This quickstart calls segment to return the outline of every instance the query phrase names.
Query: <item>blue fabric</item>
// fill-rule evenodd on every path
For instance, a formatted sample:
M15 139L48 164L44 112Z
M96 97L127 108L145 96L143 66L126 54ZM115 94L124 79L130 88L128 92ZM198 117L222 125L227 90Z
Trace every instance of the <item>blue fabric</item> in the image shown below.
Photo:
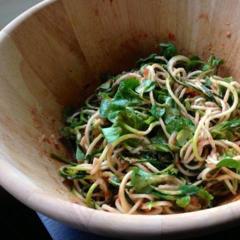
M82 232L81 232L78 230L72 228L62 223L58 222L43 215L39 213L38 214L38 215L45 227L49 233L53 240L112 240L109 238L107 238L88 233Z

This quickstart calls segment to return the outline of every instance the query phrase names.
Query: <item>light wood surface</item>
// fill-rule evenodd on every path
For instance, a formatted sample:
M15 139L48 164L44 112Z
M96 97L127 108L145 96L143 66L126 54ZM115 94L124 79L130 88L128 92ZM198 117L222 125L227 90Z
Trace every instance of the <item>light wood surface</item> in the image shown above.
M58 174L59 163L49 158L49 152L64 152L63 148L58 141L58 131L61 124L61 110L63 106L71 104L79 104L97 85L101 76L107 73L116 73L134 66L135 61L141 56L145 56L155 50L159 42L173 40L182 52L194 54L206 58L210 53L214 53L225 60L225 66L222 70L222 75L232 74L237 80L240 76L240 32L239 23L240 1L236 0L125 0L48 0L38 5L19 17L0 32L0 181L1 185L25 204L54 218L72 225L84 230L111 236L129 238L136 235L140 238L159 236L166 237L173 237L207 233L208 229L217 230L220 225L228 226L240 217L240 202L235 202L215 208L197 212L167 216L132 216L107 213L90 209L80 205L77 199L70 194Z

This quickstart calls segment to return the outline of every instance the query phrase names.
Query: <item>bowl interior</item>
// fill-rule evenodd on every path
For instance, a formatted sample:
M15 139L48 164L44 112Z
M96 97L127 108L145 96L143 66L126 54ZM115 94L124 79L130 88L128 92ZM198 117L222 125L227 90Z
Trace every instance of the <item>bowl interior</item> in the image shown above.
M50 152L66 152L58 140L61 123L61 111L64 105L79 105L94 89L98 84L102 76L117 73L134 66L137 59L157 50L159 42L173 41L181 53L197 55L206 58L212 53L224 59L225 63L222 74L227 75L232 74L236 79L240 76L239 67L240 40L239 19L240 1L214 0L196 1L158 0L105 0L99 1L60 0L44 2L17 19L0 33L0 112L0 153L2 172L9 166L19 172L33 185L47 194L55 197L77 201L63 184L58 174L59 163L49 157ZM1 182L7 188L15 183L2 177Z

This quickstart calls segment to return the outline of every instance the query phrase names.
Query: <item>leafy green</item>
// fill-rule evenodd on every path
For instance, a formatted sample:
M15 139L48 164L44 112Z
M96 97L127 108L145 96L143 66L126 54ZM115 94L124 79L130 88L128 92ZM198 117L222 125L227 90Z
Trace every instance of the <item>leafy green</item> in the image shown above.
M204 189L204 188L193 185L182 185L181 187L180 185L180 190L183 195L195 195L208 202L211 202L209 201L213 200L213 196L208 192Z
M118 89L114 97L114 99L118 100L120 99L124 99L128 101L128 104L137 104L141 101L142 101L138 94L135 91L135 90L140 84L139 80L137 78L131 77L130 78L122 80L119 85Z
M194 131L194 125L192 121L191 120L181 116L177 116L171 115L165 120L166 126L166 128L169 133L178 132L182 130L183 129L188 129L192 131Z
M176 203L179 207L184 208L188 205L189 205L191 199L192 198L188 195L181 197L176 200Z
M193 185L182 185L181 187L180 185L180 190L184 196L185 195L187 194L189 195L193 195L197 193L199 189L197 186Z
M231 158L224 158L226 159L222 159L217 165L217 168L220 168L225 167L237 170L240 170L240 161L235 160Z
M151 189L149 185L151 184L151 180L152 174L149 173L139 168L135 167L134 169L133 167L131 178L131 185L135 188L136 192L149 192Z
M212 55L208 60L206 64L203 65L202 69L203 71L207 71L211 70L216 71L218 67L222 64L223 64L223 60L216 57Z
M128 101L124 99L111 99L107 98L102 100L100 107L100 114L103 118L107 118L109 121L114 122L115 119L120 111L123 110L128 103Z
M165 108L160 107L155 104L153 105L152 106L150 111L152 115L152 116L156 118L157 119L161 118L165 113L166 109L165 111Z
M103 128L102 131L106 140L109 142L107 143L111 143L115 141L121 136L122 136L123 132L123 129L119 126L117 124L113 124L112 126L107 128Z
M166 141L163 137L164 136L158 135L152 138L151 139L151 143L150 148L155 151L164 152L171 152L171 151Z
M167 59L169 59L176 55L177 55L177 49L173 43L161 43L160 46L160 55L164 56Z
M118 116L119 112L123 110L128 106L134 105L140 103L142 101L139 96L135 91L135 90L139 85L139 80L135 78L127 78L129 79L122 80L119 85L119 87L113 99L109 98L108 97L102 100L100 106L100 114L103 118L107 118L109 121L114 122L115 118Z
M85 159L85 155L83 151L81 150L79 146L77 146L76 152L76 156L75 156L78 161L81 161Z
M136 92L142 95L144 93L152 91L155 87L155 81L147 79L143 79L145 80L142 80L140 85L135 89Z
M234 130L239 130L240 128L240 119L232 119L234 120L225 121L216 125L212 128L211 133L213 137L213 138L218 139L227 139L231 140L233 138L234 134Z
M197 191L197 196L201 198L202 199L206 200L208 202L212 201L214 199L213 195L212 195L207 191L203 188L199 188L198 193Z

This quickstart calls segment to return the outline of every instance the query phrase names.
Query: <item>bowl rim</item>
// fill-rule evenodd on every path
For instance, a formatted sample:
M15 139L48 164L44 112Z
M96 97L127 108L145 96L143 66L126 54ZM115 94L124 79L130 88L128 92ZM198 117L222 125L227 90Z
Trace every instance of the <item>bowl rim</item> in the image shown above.
M31 182L26 175L25 175L4 159L10 158L2 153L0 155L0 184L10 193L27 206L50 217L75 226L80 229L106 235L106 230L111 235L117 233L121 236L139 235L140 236L152 235L154 236L184 233L191 231L197 231L208 228L210 229L228 223L233 222L240 218L240 202L236 201L212 208L191 212L168 215L131 215L105 212L93 209L65 200L48 195L42 190ZM37 12L59 0L45 0L30 8L14 19L0 31L0 44L8 38L10 33L24 21ZM61 207L64 211L59 210Z

